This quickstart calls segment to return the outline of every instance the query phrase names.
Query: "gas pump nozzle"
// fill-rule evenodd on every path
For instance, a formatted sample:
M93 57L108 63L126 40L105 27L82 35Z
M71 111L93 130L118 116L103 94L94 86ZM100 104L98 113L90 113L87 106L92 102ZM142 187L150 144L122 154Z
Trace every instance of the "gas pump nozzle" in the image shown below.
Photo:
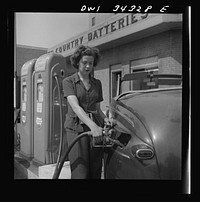
M111 147L115 144L119 146L124 147L124 145L120 142L119 141L112 138L114 131L114 125L109 124L105 124L103 129L103 133L101 138L97 137L91 137L93 138L92 141L92 146L95 147Z

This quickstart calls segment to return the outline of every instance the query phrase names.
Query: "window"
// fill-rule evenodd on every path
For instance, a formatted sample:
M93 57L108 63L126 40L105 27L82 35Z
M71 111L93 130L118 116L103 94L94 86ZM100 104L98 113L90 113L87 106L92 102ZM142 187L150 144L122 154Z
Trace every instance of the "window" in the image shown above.
M21 102L22 106L22 111L26 111L27 96L27 86L25 82L23 82L22 89L22 104Z
M152 72L153 74L157 74L158 72L158 60L157 56L152 56L154 57L145 58L137 60L131 61L131 73L136 73L136 74L141 72L148 71L148 72L151 76ZM154 88L158 88L157 82L156 81L151 79L152 78L142 78L142 77L135 80L131 81L131 90L144 90Z
M112 98L120 94L120 83L121 75L121 71L115 71L117 72L112 72L112 89L111 90L112 94Z
M95 17L92 17L92 26L96 25L95 24Z
M22 100L23 102L27 102L27 87L28 86L24 85L22 87Z
M121 93L120 84L120 80L122 76L121 64L116 64L118 65L112 65L111 68L111 98L113 98Z
M43 102L43 83L38 83L37 86L37 101L39 102Z
M151 77L149 78L141 78L143 77L137 79L132 81L131 89L134 90L143 90L155 88L158 88L157 82L153 79ZM133 69L131 73L136 73L136 74L141 72L148 71L149 75L154 74L154 75L158 73L158 70L156 66L154 69L148 70L142 69L144 70L134 71Z

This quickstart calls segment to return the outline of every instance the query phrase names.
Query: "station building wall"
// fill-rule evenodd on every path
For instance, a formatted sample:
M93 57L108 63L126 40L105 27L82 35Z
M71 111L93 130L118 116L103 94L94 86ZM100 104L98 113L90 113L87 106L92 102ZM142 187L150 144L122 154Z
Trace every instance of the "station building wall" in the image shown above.
M104 96L104 100L102 104L102 109L105 111L111 100L111 93L112 89L111 78L111 71L113 67L122 70L122 76L127 73L130 73L132 68L134 64L138 67L150 64L156 64L159 70L157 71L161 74L182 74L182 29L176 29L167 31L154 35L126 44L113 48L101 51L102 59L99 64L95 69L95 77L100 79L102 83L103 90ZM131 90L130 82L124 84L121 91Z
M105 111L111 100L117 93L120 90L119 94L128 90L135 90L151 88L143 80L139 81L123 82L121 90L118 88L118 84L119 78L130 72L151 68L157 73L162 74L182 74L182 15L178 14L164 14L160 15L156 14L145 16L137 14L125 15L119 15L111 13L101 14L91 13L89 16L89 30L84 32L79 35L65 41L49 49L48 52L53 52L60 53L65 57L69 75L76 71L71 65L70 61L70 57L78 45L83 44L99 48L102 58L100 62L94 71L95 77L101 80L102 83L104 100L102 103L102 109ZM117 30L117 24L120 25ZM93 32L93 37L91 37Z

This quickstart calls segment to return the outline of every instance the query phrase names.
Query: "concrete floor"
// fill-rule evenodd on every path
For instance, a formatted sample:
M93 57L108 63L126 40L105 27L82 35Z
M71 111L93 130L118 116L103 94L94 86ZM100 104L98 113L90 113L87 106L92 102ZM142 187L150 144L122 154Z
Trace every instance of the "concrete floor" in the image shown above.
M52 179L53 173L55 168L55 164L40 166L34 163L32 160L26 159L22 156L21 156L19 152L15 154L14 159L14 179ZM60 174L59 179L71 179L71 173L70 169L69 162L65 162ZM102 169L102 174L101 179L104 179L103 166Z
M14 179L36 179L40 178L38 176L38 167L32 164L32 161L29 160L23 157L17 152L16 152L14 156Z

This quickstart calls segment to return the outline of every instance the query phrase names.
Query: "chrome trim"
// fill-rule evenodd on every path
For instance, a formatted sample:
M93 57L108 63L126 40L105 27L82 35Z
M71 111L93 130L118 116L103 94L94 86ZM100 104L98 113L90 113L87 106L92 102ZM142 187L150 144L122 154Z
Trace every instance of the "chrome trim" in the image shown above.
M182 86L178 86L180 87L174 87L160 88L150 89L142 90L138 90L132 91L134 90L128 91L127 91L114 98L115 100L116 101L122 97L127 96L131 94L135 96L136 95L143 93L157 92L162 91L177 90L183 89L182 88Z
M135 156L139 159L146 160L144 159L149 159L153 158L154 154L154 151L152 149L144 148L140 148L142 149L138 149L135 154ZM147 157L143 157L139 156L139 152L141 152L142 151L147 151L151 152L151 156Z

